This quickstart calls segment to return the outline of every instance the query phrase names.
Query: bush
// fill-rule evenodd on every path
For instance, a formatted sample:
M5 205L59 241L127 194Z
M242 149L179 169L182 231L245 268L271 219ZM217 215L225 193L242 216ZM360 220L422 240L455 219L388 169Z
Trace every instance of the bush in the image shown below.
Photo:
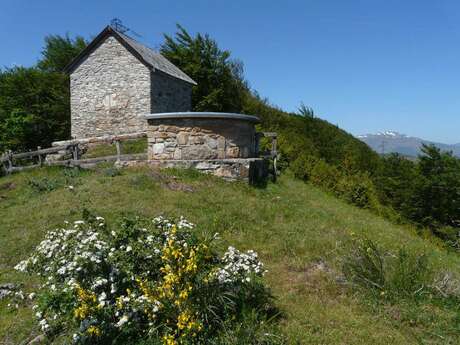
M55 179L50 179L46 177L42 177L44 178L33 178L29 179L27 183L32 190L39 193L50 192L57 189L61 186L60 182Z
M291 165L291 169L296 177L310 182L315 185L334 193L337 196L359 207L377 210L381 208L375 187L372 181L367 174L357 172L351 173L341 170L334 166L327 163L323 160L310 155L302 155L295 160Z
M111 167L109 167L103 170L103 173L105 176L112 177L120 176L122 174L120 169L113 166Z
M424 254L411 253L404 249L400 249L397 254L385 254L373 241L366 239L359 239L353 242L353 247L351 253L345 258L343 266L343 272L348 281L357 286L362 287L375 295L391 298L407 298L412 299L427 294L431 293L432 275L428 265L428 257Z
M338 196L343 198L347 201L359 207L366 208L377 209L379 206L378 195L372 182L366 174L356 174L350 175L346 174L339 179L335 187L335 192Z
M379 248L371 240L365 239L361 239L354 243L354 246L351 253L346 258L343 267L343 272L346 278L351 282L367 288L380 290L384 289L386 282L386 276L384 268L384 258Z
M63 228L48 232L31 257L15 266L18 270L37 274L45 280L37 294L37 302L34 308L42 330L51 338L62 328L71 331L74 344L174 344L225 343L230 334L239 334L238 328L248 323L248 314L253 316L250 337L266 334L257 330L261 327L268 327L262 322L274 314L270 294L261 281L265 270L254 251L243 253L232 247L221 257L213 249L215 238L199 238L191 231L195 226L184 219L171 221L159 216L152 221L138 218L124 219L118 227L110 228L101 217L93 217L87 213L83 220L65 224ZM242 341L249 344L273 344L266 336L264 339L248 338Z
M335 167L326 163L324 160L318 160L316 164L311 168L310 175L310 179L312 183L328 190L334 191L337 183L340 178L341 174L339 170Z

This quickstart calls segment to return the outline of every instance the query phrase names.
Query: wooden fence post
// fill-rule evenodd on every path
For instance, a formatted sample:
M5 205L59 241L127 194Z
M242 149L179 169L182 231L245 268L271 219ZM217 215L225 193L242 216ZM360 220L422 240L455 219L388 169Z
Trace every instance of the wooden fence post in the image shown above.
M273 138L272 136L272 150L271 154L273 158L274 177L274 182L276 182L278 172L277 174L277 138L276 134Z
M117 162L120 162L121 158L121 151L120 140L116 139L118 140L115 140L116 149L117 153Z
M79 160L79 144L77 143L73 145L73 160L75 161Z
M38 154L38 160L39 166L42 166L42 155L40 154ZM41 150L41 146L37 146L37 151Z
M8 150L6 154L7 156L7 174L11 173L13 168L13 154L11 150Z

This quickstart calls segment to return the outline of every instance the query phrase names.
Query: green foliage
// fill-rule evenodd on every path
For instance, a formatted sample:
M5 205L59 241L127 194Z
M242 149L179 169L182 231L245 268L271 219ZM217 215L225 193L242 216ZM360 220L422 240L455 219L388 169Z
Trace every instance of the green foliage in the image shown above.
M48 72L63 72L65 67L86 47L87 43L83 37L79 36L72 39L67 33L65 36L51 35L45 37L45 46L42 51L42 59L37 63L37 67L42 70Z
M359 207L374 209L378 209L380 205L374 185L368 175L364 173L359 173L355 174L343 174L337 183L335 190L338 196Z
M48 192L52 191L62 186L61 185L56 179L52 179L44 177L45 178L31 178L28 182L28 184L32 190L39 193Z
M359 172L353 173L338 169L334 166L327 163L323 160L310 155L303 155L294 160L290 167L296 177L300 178L331 192L350 203L359 207L379 210L381 206L373 183L368 174Z
M198 237L192 230L195 226L183 218L173 221L160 216L152 220L136 217L124 218L118 226L109 227L103 218L93 216L90 211L84 210L84 220L80 220L48 233L29 258L16 265L17 271L40 275L46 281L36 293L37 300L34 309L42 331L51 339L64 328L74 344L123 344L149 340L153 342L168 345L213 343L225 344L232 333L244 335L249 330L248 325L252 322L252 330L244 338L258 336L247 343L258 344L280 344L258 330L263 328L263 322L276 315L271 296L262 280L264 269L255 252L251 250L244 253L230 247L221 257L215 250L215 237ZM272 334L274 340L280 339Z
M417 168L420 176L417 181L414 196L415 211L414 212L414 219L419 219L422 224L440 224L450 226L460 226L460 159L453 157L452 153L448 152L442 152L434 146L424 146L422 150L424 154L419 157L419 162Z
M410 298L421 296L424 294L428 293L431 288L433 277L432 273L430 272L428 258L425 254L415 255L410 253L404 249L400 249L396 259L393 264L391 275L390 285L388 289L393 292Z
M302 102L298 110L299 115L301 116L308 117L312 118L315 117L313 109L307 106Z
M400 249L397 254L384 253L374 241L365 238L354 240L351 252L345 257L343 265L343 272L348 281L356 285L365 289L380 298L388 298L392 299L399 298L415 299L435 292L430 290L433 282L433 274L429 268L427 255L423 254L411 253L404 249Z
M86 46L86 42L80 37L72 39L67 36L63 37L57 35L45 37L45 46L42 52L42 59L38 62L36 67L17 67L0 70L0 152L10 149L16 151L35 149L39 146L48 147L52 141L66 139L70 137L70 123L69 84L68 77L61 70Z
M413 332L414 343L420 344L427 343L454 344L458 343L458 316L460 311L459 307L458 280L452 278L451 274L442 274L434 269L432 254L429 258L424 250L420 251L413 251L406 247L393 252L386 250L375 242L368 239L358 239L353 242L351 251L347 254L343 264L343 272L348 282L350 290L375 313L381 313L388 316L387 320L393 323L398 328L404 325L409 326L413 331L417 329L422 330L423 335ZM450 316L441 320L437 319L441 310Z
M108 176L109 177L113 177L120 176L121 174L121 170L115 167L109 167L103 170L104 175Z
M422 148L423 154L419 156L418 162L413 162L395 154L383 158L383 164L374 179L383 201L388 203L407 219L420 225L433 227L439 236L451 242L456 240L449 227L454 228L460 225L460 160L448 152L442 152L434 146L426 146Z
M367 288L380 290L384 289L386 281L386 275L384 269L384 257L380 250L373 241L366 239L362 239L355 242L352 251L348 257L346 257L343 266L343 272L345 276L349 281Z
M243 106L244 100L248 91L243 79L243 72L242 63L238 61L230 59L230 52L219 48L217 42L207 35L197 34L194 38L182 27L178 25L178 31L174 37L165 34L165 40L160 50L162 54L196 81L198 85L193 88L192 99L192 106L194 111L219 111L240 112Z
M382 157L382 164L379 171L374 178L380 197L383 202L391 204L391 206L408 218L410 218L412 213L411 202L416 188L416 184L418 175L416 169L416 163L407 159L399 154L392 154Z
M374 173L380 164L380 157L365 144L351 135L324 120L310 116L311 109L305 107L301 109L299 114L287 113L269 104L267 100L263 100L256 94L251 94L246 100L243 112L249 114L255 115L261 118L261 130L278 132L279 139L279 150L281 157L281 163L287 166L292 163L301 156L308 155L323 159L326 163L338 166L344 166L348 170Z
M39 146L45 147L49 146L53 140L66 138L70 135L69 100L68 80L63 74L44 72L35 68L14 67L0 72L0 152L9 149L20 151L28 149L35 149Z
M249 88L244 76L242 63L232 58L230 52L219 47L217 42L208 35L199 34L192 36L183 27L179 26L175 36L166 35L161 51L168 59L197 81L198 85L193 87L192 104L194 110L240 112L258 116L261 120L258 130L278 132L279 169L291 168L296 177L309 181L360 207L382 210L391 215L397 212L400 219L433 228L436 234L452 243L457 241L452 229L459 228L460 192L460 160L433 147L425 146L417 164L397 155L391 155L381 158L365 144L339 128L315 116L314 111L302 102L297 113L288 113L271 104ZM54 140L68 138L70 134L68 78L59 72L86 46L85 40L79 36L73 39L68 36L47 36L41 59L34 68L17 67L0 71L0 152L9 149L20 151L48 145ZM126 144L126 153L144 151L145 140L142 144ZM104 147L94 153L112 152L113 148Z
M27 184L31 190L37 193L48 193L63 187L67 187L73 189L75 185L79 184L79 179L83 176L84 172L78 168L64 168L57 174L51 177L43 176L45 177L32 177L27 180Z
M259 253L268 270L264 280L271 289L284 313L279 325L289 344L321 344L386 345L390 338L393 345L438 344L457 344L460 337L458 326L458 301L433 297L432 304L402 298L389 301L357 285L349 289L341 283L341 264L343 255L348 253L348 234L351 230L358 236L365 236L379 245L379 252L397 255L401 246L414 256L418 253L429 253L429 265L441 282L436 284L446 295L450 289L459 293L460 256L439 246L439 241L417 236L414 227L393 224L369 212L351 206L288 174L282 174L276 183L269 183L266 189L253 189L242 183L227 183L211 176L173 169L167 171L167 179L194 187L194 192L183 192L169 189L155 174L165 175L163 171L155 173L146 168L126 168L115 183L100 170L80 172L79 183L73 192L63 188L44 194L31 193L27 182L28 178L56 178L63 175L62 168L46 168L26 171L0 178L0 246L0 261L3 265L0 272L0 283L19 283L24 291L35 291L43 281L34 276L17 273L13 270L14 265L31 254L34 247L44 239L46 229L61 228L63 219L78 220L82 209L86 207L103 216L115 231L121 215L133 215L141 213L150 220L157 214L187 215L199 226L196 233L202 238L201 228L210 234L219 232L222 239L218 251L223 253L229 243L245 250L253 248ZM0 343L21 344L42 333L30 308L36 301L27 299L17 308L8 308L6 299L0 301ZM241 331L228 329L221 337L224 344L232 344L232 339L241 338L241 344L252 342L243 336L270 334L277 333L272 324L266 327L265 317L259 316L264 323L259 330L251 329L250 321L241 321ZM72 340L59 336L52 344L68 344ZM146 182L140 187L134 187L132 181L136 177ZM450 276L449 289L444 288L446 274ZM322 270L317 264L318 259L325 263Z

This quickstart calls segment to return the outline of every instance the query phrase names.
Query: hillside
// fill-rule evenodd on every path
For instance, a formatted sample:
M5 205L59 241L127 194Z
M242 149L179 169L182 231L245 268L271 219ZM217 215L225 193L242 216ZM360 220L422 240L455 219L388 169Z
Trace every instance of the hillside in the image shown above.
M434 240L417 235L413 229L394 225L364 210L353 207L325 193L286 174L282 176L277 184L270 184L264 189L256 189L241 183L229 183L213 177L200 175L192 171L179 171L171 170L156 172L140 169L115 170L109 167L101 167L95 171L73 171L61 169L40 169L0 178L0 283L22 282L26 291L39 283L27 276L14 272L13 267L18 261L26 257L42 238L46 230L54 228L66 220L78 220L83 209L87 208L111 221L116 221L124 214L138 214L151 217L161 214L176 216L183 215L210 233L219 232L224 240L224 244L257 251L268 270L266 279L282 312L281 327L290 344L458 344L460 337L458 326L458 303L440 303L436 298L415 302L408 300L394 302L375 299L345 283L342 273L343 259L350 253L352 238L364 236L374 241L386 252L396 253L402 246L410 253L427 253L433 270L438 274L449 271L455 277L460 275L458 255L442 249ZM38 333L30 308L21 307L17 310L7 308L7 300L0 302L0 344L18 344Z
M371 147L375 151L379 153L397 153L411 157L415 157L421 154L421 148L423 144L429 145L432 144L444 151L452 151L455 156L460 157L460 144L455 144L451 145L447 144L433 142L416 137L412 137L392 131L386 131L384 132L380 132L376 134L368 134L356 136L361 140Z

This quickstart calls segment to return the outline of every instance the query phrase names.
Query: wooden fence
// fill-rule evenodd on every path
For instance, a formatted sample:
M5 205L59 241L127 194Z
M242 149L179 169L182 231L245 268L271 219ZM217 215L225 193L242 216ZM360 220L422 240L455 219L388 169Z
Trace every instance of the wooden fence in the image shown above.
M147 160L147 153L135 154L123 154L121 143L123 141L146 137L146 133L131 134L76 140L57 142L55 146L49 148L43 149L39 147L34 151L19 153L14 153L10 151L3 154L0 158L0 167L3 166L3 170L8 174L18 171L35 168L46 165L49 166L59 165L64 166L90 167L103 162L108 162L134 160ZM101 144L103 143L115 145L116 149L116 155L92 158L82 159L81 155L82 151L82 147L91 144ZM55 160L47 160L46 156L51 154L61 154L64 156L71 156L71 159ZM17 161L29 160L37 158L37 163L28 165L17 165Z
M123 154L121 142L128 140L138 139L146 137L146 133L135 133L122 135L98 137L84 139L64 141L53 143L57 145L50 148L42 149L39 147L34 151L20 153L6 152L0 158L0 165L7 174L18 171L35 168L46 165L49 166L73 166L87 168L103 162L115 162L135 160L147 160L147 152L136 154ZM256 136L256 146L255 151L261 157L273 160L273 167L276 176L277 166L277 134L272 132L259 132ZM102 143L115 145L116 149L116 155L82 159L81 155L83 146L94 144L102 144ZM271 141L271 146L269 151L259 153L259 142L261 137L268 137ZM64 156L71 156L71 159L53 160L46 159L46 156L51 154L60 154ZM17 165L18 161L29 160L37 158L37 163L28 165Z

